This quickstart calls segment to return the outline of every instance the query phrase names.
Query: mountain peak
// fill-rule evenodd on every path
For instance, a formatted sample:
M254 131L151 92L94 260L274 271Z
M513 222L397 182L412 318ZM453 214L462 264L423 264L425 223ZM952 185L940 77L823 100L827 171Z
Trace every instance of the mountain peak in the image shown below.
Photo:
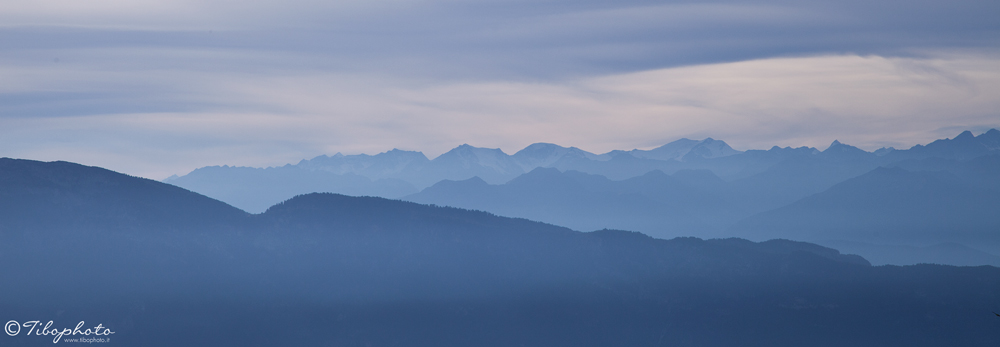
M489 148L475 147L468 144L462 144L443 154L434 159L436 160L456 155L472 155L476 157L489 156L507 157L508 155L498 148Z
M637 158L660 160L673 160L682 161L700 158L714 158L727 156L737 154L742 152L733 149L723 141L717 140L710 137L700 141L682 138L651 150L639 150L637 149L627 152Z
M894 147L882 147L872 152L877 156L883 156L888 154L896 150Z
M971 131L967 130L961 133L952 140L970 140L975 138Z
M688 161L694 159L699 159L718 158L743 153L732 148L728 144L723 141L714 139L709 137L695 145L685 155L681 157L681 161Z
M1000 149L1000 132L994 129L990 130L977 137L973 135L971 131L964 131L954 138L937 140L930 143L925 146L917 145L913 146L907 153L909 157L938 157L964 160L973 158L984 155L991 154Z
M534 143L529 145L520 151L518 152L525 151L529 151L527 152L534 151L542 150L561 149L566 148L561 146L551 143L538 142L540 143Z
M578 158L600 161L610 159L605 155L597 155L580 149L575 147L564 147L550 143L534 143L517 152L511 156L525 171L529 171L537 167L545 167L553 165L557 162L565 158L577 159Z
M842 157L842 156L853 157L870 155L871 153L856 147L842 143L835 139L828 148L820 153L825 156Z
M421 152L416 151L402 150L394 148L394 149L378 154L372 157L410 157L421 160L428 160L425 155Z
M460 180L474 176L478 176L487 182L495 184L504 182L525 172L511 157L498 148L481 148L463 144L431 160L432 172L438 172L438 176L433 176L433 181L444 179ZM425 182L429 185L434 182Z
M533 157L532 158L561 155L569 151L571 149L550 143L534 143L513 154L513 156L523 158Z
M1000 132L996 129L990 129L990 130L976 137L976 139L990 150L1000 150Z
M843 143L838 140L834 140L827 149L822 152L826 152L832 150L844 151L849 150L861 150L856 147L846 144Z

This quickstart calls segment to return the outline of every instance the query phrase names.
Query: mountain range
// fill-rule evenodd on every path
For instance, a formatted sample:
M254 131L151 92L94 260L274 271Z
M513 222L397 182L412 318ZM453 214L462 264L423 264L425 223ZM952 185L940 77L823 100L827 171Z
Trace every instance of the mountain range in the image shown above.
M1000 131L993 129L977 136L966 130L953 139L944 139L902 150L887 147L871 153L835 140L825 151L807 147L736 151L720 140L679 140L651 150L614 151L600 155L547 143L536 143L510 156L499 150L462 145L430 161L422 153L396 150L376 155L322 156L293 165L271 168L206 167L167 182L214 197L250 212L260 213L270 205L299 194L325 192L398 198L421 203L474 209L566 226L576 230L622 229L639 231L658 238L689 236L712 238L738 236L757 241L777 237L819 243L865 255L880 264L910 264L932 262L957 265L1000 264L1000 245L988 231L1000 229L1000 223L993 216L999 209L993 196L1000 192Z
M538 169L503 184L489 185L480 180L444 181L403 199L416 202L485 210L503 215L528 218L584 230L615 228L635 230L660 238L687 236L710 237L742 237L754 240L784 238L819 243L858 253L884 264L910 264L929 262L959 265L1000 264L1000 246L995 231L1000 229L1000 199L1000 132L994 129L975 137L967 131L952 139L946 139L904 150L865 151L836 141L826 150L776 148L696 161L670 162L674 169L686 166L669 174L659 169L629 179L615 180L567 167Z
M271 206L261 214L250 214L219 201L175 186L73 163L4 159L0 159L0 234L0 261L7 265L0 293L0 310L15 320L54 320L59 328L81 321L110 327L116 344L146 346L287 345L532 346L674 345L678 346L779 345L844 346L993 346L1000 342L994 310L1000 291L1000 269L991 266L959 267L938 265L872 266L866 259L814 244L784 240L754 242L743 239L653 238L637 232L607 229L588 232L485 212L378 198L319 193L301 195ZM653 173L634 182L658 182L665 192L674 192L674 184L706 173ZM4 345L50 345L52 337L23 334L0 338ZM570 173L579 182L605 184L610 192L627 192L628 186L598 176ZM534 169L534 176L566 174L554 169ZM901 169L883 169L889 176Z
M546 143L533 144L510 156L499 149L480 148L463 144L431 160L419 152L394 150L374 155L324 155L279 167L261 168L218 166L199 168L184 176L173 176L163 181L224 201L251 213L259 213L274 204L297 195L313 192L329 192L397 198L412 194L443 180L462 180L477 177L490 184L501 184L539 167L588 167L614 178L626 178L640 175L673 161L723 157L740 153L722 142L710 138L702 141L682 139L651 150L613 151L600 156L574 147L568 148Z

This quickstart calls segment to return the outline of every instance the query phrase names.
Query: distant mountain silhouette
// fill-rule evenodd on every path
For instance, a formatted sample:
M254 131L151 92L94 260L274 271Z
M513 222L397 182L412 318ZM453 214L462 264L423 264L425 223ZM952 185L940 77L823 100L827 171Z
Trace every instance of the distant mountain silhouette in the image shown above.
M439 156L430 162L430 164L421 174L422 179L418 182L418 186L426 186L444 179L464 179L472 177L479 177L488 182L495 183L505 182L523 173L522 167L512 158L499 149L479 148L464 144Z
M821 192L842 181L858 176L878 167L882 162L878 156L851 146L835 141L823 152L812 152L800 151L772 165L761 172L732 181L732 199L746 203L748 207L758 211L780 207L813 194Z
M627 152L637 158L661 160L667 160L688 161L692 160L716 158L735 155L742 152L733 149L725 142L708 138L702 141L691 140L684 138L654 149L646 151L637 149Z
M411 184L403 180L392 178L382 178L374 180L354 173L349 170L334 170L335 166L327 166L328 170L307 170L293 166L286 166L261 169L257 168L218 166L200 168L182 177L166 180L171 184L204 194L213 198L228 202L246 211L256 213L262 212L275 203L298 195L316 192L336 192L359 196L370 195L395 197L414 193L418 190ZM378 168L366 167L374 172ZM347 166L353 163L342 163ZM399 168L387 168L393 170Z
M974 266L983 265L1000 266L1000 256L989 253L961 244L950 242L946 242L924 246L916 246L896 244L890 245L866 243L854 241L834 240L823 240L816 243L839 250L845 253L865 255L865 259L870 260L873 265L883 265L887 264L902 265L912 265L924 263L943 264L966 266Z
M711 193L713 187L701 188L708 185L725 183L707 171L683 173L684 181L654 170L645 175L621 181L612 181L602 176L572 171L563 172L550 168L537 168L502 185L490 185L477 178L461 181L443 181L419 193L405 197L408 201L483 210L502 215L542 221L581 230L590 230L614 227L641 231L662 237L673 237L691 235L708 235L725 227L724 220L716 219L720 211L730 211L734 208L720 197Z
M296 169L302 169L308 171L322 171L340 175L349 176L354 175L368 178L375 181L386 179L393 180L402 180L413 172L419 171L431 161L420 152L393 149L389 151L372 156L364 154L346 156L338 153L331 157L323 155L309 160L303 160L295 165L287 165L283 168Z
M606 154L598 155L572 147L568 148L546 143L536 143L512 155L508 155L500 150L461 145L431 160L419 152L394 150L374 155L347 155L321 156L292 165L264 169L240 167L220 166L200 168L184 176L168 178L164 181L226 202L252 213L262 212L266 207L295 195L313 192L333 192L354 195L366 195L396 198L410 194L444 180L462 180L478 177L491 184L501 184L539 167L555 167L605 175L618 180L638 176L654 170L677 171L679 160L694 161L705 158L720 158L740 153L721 141L710 138L702 141L681 140L650 151L635 150L628 152L616 151ZM676 152L676 158L666 158L664 152L667 147ZM665 158L665 161L647 158Z
M681 139L651 150L614 151L600 155L573 148L544 143L533 144L510 156L499 150L462 145L430 161L419 152L395 150L372 156L365 155L321 157L278 168L261 169L222 167L203 168L169 182L225 201L252 213L263 212L268 206L298 194L322 192L402 198L419 202L483 210L502 215L527 218L563 225L580 231L606 228L636 230L661 238L684 236L711 237L729 236L736 221L791 205L880 168L900 168L912 172L948 172L970 188L955 194L982 194L982 190L1000 191L1000 131L994 130L975 136L971 132L907 149L883 149L871 153L836 140L824 150L809 147L735 151L722 141ZM985 251L974 238L957 238L938 225L929 229L921 227L914 229L944 235L940 238L924 238L918 243L909 243L903 233L884 239L846 238L841 241L919 248L944 243L956 243L973 250ZM835 225L870 230L877 225L898 229L911 227L916 221L901 211L864 222ZM801 232L779 234L792 239L821 241L810 236L815 229L804 219ZM745 238L764 239L785 226L770 230L742 231ZM856 191L855 201L881 201L885 196L869 196L878 189ZM972 251L967 259L987 259ZM960 258L936 257L932 260ZM781 220L769 222L781 226Z
M972 159L983 155L1000 153L1000 132L996 129L990 129L990 130L978 136L974 136L970 131L965 131L954 138L948 139L937 140L925 146L917 145L906 151L893 151L885 155L892 160L938 158L964 160Z
M8 209L23 205L17 213L4 211L0 260L6 264L0 309L13 318L54 320L60 328L82 320L111 327L117 344L154 346L279 345L555 345L578 346L637 345L821 345L991 346L1000 342L1000 330L979 315L1000 290L1000 270L994 267L896 266L871 267L865 259L808 243L779 240L757 243L739 239L657 239L631 231L605 230L584 233L557 226L482 212L369 197L352 197L330 193L299 195L255 216L174 186L80 165L4 159L0 164L0 192ZM49 344L50 336L4 336L4 345ZM643 177L672 189L664 173ZM565 174L541 169L538 179ZM604 179L583 174L577 181Z
M568 148L548 143L536 143L526 147L511 156L522 168L525 173L539 167L549 167L561 162L573 162L604 161L610 159L610 155L598 155L581 150L575 147Z
M905 160L887 165L887 167L897 167L902 168L908 171L927 171L948 172L957 176L963 183L982 189L986 189L1000 191L1000 180L997 179L997 175L1000 174L1000 153L977 157L969 160L961 160L937 158L935 157L924 159L913 159Z
M827 190L784 207L748 218L734 227L735 234L754 239L766 239L780 237L810 241L831 240L846 240L879 244L897 244L922 245L951 242L973 246L1000 255L1000 236L996 232L1000 227L1000 192L975 186L952 173L939 171L908 171L898 167L876 169L864 175L842 182ZM1000 177L1000 171L995 171L992 177Z

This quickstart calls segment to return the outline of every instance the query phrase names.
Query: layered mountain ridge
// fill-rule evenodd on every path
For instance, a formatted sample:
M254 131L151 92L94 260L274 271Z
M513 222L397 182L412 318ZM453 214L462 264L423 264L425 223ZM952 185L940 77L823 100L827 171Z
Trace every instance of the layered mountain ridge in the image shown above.
M989 230L1000 225L991 215L992 202L977 207L975 202L1000 191L1000 146L1000 131L993 129L977 136L969 132L905 150L887 149L869 152L835 140L827 149L776 147L766 150L732 151L725 142L709 138L702 141L682 139L651 150L614 151L598 155L575 148L543 143L534 144L510 156L499 150L462 145L432 160L419 153L396 150L372 156L323 156L278 168L261 169L214 167L200 169L170 182L228 202L252 212L260 212L278 201L309 192L331 192L399 198L415 202L482 210L501 215L532 219L580 230L613 229L633 230L664 239L686 236L709 238L738 236L758 241L776 237L850 247L852 251L877 259L880 264L910 264L918 262L943 262L957 265L1000 264L1000 246L981 231L971 238L965 229ZM877 176L881 167L906 171L890 180L946 172L958 182L928 181L939 188L884 191L883 181L863 179ZM837 192L846 184L861 185L848 193L852 196L831 200L828 210L794 208L814 204L807 201L845 195ZM867 215L864 223L818 222L850 219ZM899 257L882 257L874 250L880 247ZM864 236L883 229L897 232L881 232L886 238ZM946 201L935 190L953 192ZM940 218L907 217L909 213ZM921 238L907 233L922 233ZM940 252L952 252L944 258Z
M466 345L489 346L528 345L603 346L610 344L700 346L711 345L920 346L953 345L992 346L1000 340L990 308L1000 290L1000 271L996 267L908 266L872 266L864 258L809 243L781 240L758 242L732 238L708 240L686 237L666 240L624 230L576 231L559 226L476 211L377 198L320 193L301 195L275 205L260 214L248 214L213 199L166 184L72 163L1 159L0 164L0 199L7 207L0 222L0 260L8 265L0 298L0 309L13 317L41 317L62 325L83 320L113 329L116 343L147 346L284 345ZM655 171L623 184L590 174L569 173L578 184L598 183L598 192L624 193L653 181L666 192L675 192L680 181L713 182L704 171L669 174ZM532 185L567 173L544 168L507 183L531 189ZM4 344L23 345L51 344L50 336L5 336Z
M539 167L583 167L607 161L618 162L639 159L654 167L665 161L676 161L723 157L740 153L721 141L709 138L702 141L682 139L651 150L614 151L599 155L573 147L564 147L547 143L532 144L510 156L501 150L475 147L463 144L431 160L419 152L396 149L374 155L324 155L279 167L259 168L216 166L200 168L184 176L167 178L165 182L203 193L253 213L258 213L278 202L296 195L314 192L333 192L354 195L367 195L397 198L414 193L443 180L461 180L478 177L491 184L501 184ZM643 167L626 168L616 176L637 176L649 171ZM620 165L612 164L609 169Z

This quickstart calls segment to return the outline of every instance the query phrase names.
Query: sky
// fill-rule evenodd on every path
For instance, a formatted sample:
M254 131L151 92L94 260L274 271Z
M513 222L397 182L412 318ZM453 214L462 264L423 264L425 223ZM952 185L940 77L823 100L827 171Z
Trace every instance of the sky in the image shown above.
M652 148L680 138L718 138L741 150L782 146L826 148L834 139L869 150L887 146L906 148L972 130L976 135L1000 124L1000 1L801 1L391 0L387 1L133 0L0 0L0 156L40 160L67 160L158 180L208 165L277 166L324 154L374 154L395 148L422 151L431 158L461 144L500 149L511 154L534 142L550 142L600 153L615 149Z

